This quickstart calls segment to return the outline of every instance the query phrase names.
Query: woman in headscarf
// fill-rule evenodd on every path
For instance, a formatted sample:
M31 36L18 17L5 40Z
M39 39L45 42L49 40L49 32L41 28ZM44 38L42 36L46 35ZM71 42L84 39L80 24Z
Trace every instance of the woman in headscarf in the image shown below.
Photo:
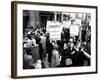
M58 51L57 48L58 50L58 45L53 41L52 43L53 47L52 53L51 66L52 68L53 66L53 68L58 66L59 64L60 66L61 56L60 56Z

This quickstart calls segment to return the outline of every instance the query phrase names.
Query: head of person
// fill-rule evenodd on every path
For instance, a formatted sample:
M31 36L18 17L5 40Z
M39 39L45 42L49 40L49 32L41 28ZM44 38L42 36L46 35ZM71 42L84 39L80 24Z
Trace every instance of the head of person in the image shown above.
M40 60L41 59L37 60L37 63L41 64L43 62Z
M32 38L31 34L27 34L27 38L29 39L33 39Z
M74 47L73 38L70 38L69 41L69 45L71 48Z
M36 41L37 44L40 44L41 38L38 38Z
M74 21L76 20L72 19L71 22L71 24L74 24Z
M51 40L52 45L56 43L53 39L52 42Z
M67 43L64 43L63 48L65 49L69 48L68 47Z
M58 49L58 43L57 45L56 41L52 41L52 44L54 49Z
M54 44L53 47L54 49L58 49L58 45L56 44Z
M40 35L40 31L38 29L37 31L37 35Z
M73 38L70 38L69 41L69 43L73 43Z
M35 38L35 32L32 32L31 35L32 38Z
M83 42L82 45L83 48L85 48L87 44L86 42Z
M43 36L43 33L41 31L40 35Z
M26 36L24 36L24 40L27 41L28 39L28 37Z

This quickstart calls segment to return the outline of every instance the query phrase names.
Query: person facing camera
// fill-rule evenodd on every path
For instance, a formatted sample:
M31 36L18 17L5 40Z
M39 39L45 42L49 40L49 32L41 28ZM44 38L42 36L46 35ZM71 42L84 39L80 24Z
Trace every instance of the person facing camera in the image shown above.
M59 54L58 47L57 43L54 41L52 41L53 48L52 53L51 66L53 68L58 66L59 64L60 66L61 56Z

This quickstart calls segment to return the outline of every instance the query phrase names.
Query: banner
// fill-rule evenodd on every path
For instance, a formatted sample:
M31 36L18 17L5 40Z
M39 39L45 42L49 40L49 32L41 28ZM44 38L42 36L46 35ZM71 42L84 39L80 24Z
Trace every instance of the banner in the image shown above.
M78 36L79 35L80 27L79 25L73 24L74 25L70 25L70 35L73 36Z
M61 23L56 21L47 21L47 24L46 29L48 33L49 31L50 35L50 40L61 40L61 32L62 30Z
M75 23L73 24L77 24L81 26L82 26L82 19L75 19Z

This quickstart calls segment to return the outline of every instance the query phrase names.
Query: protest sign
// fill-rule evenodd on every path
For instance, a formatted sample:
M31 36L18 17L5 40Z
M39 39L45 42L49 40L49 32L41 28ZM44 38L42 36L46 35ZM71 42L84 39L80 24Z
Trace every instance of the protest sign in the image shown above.
M78 36L79 35L80 27L80 26L76 24L72 24L71 26L70 24L70 35L73 36Z
M62 30L61 23L57 21L47 21L47 24L46 29L48 33L49 31L50 36L50 40L61 40L61 32Z

